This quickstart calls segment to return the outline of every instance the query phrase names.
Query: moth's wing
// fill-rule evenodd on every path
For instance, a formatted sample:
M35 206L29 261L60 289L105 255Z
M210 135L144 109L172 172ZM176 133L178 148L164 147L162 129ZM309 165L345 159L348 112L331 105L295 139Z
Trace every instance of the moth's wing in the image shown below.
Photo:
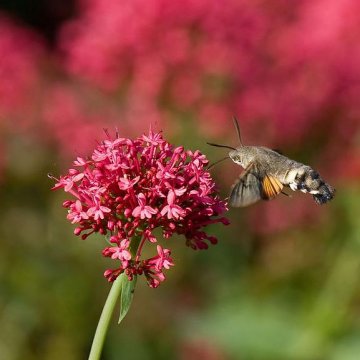
M261 198L265 200L268 200L272 199L277 196L281 192L283 188L283 184L275 177L271 175L264 173L261 180Z
M262 198L262 187L261 180L258 175L256 169L252 166L251 170L245 169L244 173L240 175L239 179L236 182L233 186L229 198L229 205L233 207L244 207L252 204L256 202Z
M232 188L229 199L229 205L235 207L244 207L252 204L261 199L269 200L280 194L283 188L283 184L275 177L266 173L266 171L262 168L260 164L251 164L246 168Z

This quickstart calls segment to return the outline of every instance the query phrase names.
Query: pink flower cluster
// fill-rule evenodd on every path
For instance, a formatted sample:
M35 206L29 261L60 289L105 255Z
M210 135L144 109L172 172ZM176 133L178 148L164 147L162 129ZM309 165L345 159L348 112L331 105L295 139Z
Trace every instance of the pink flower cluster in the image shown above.
M67 192L73 195L75 199L64 201L64 207L68 209L67 219L77 225L75 233L85 239L92 233L107 235L112 246L106 247L102 255L118 261L118 268L106 270L104 275L109 281L113 281L124 271L130 280L135 275L145 274L150 287L157 287L165 278L163 270L174 266L170 250L161 246L154 234L155 228L160 228L165 239L169 238L174 234L183 234L186 238L186 244L195 249L208 249L208 242L215 244L218 240L203 230L207 225L220 222L228 225L227 219L219 216L227 209L224 201L220 200L216 192L215 184L205 167L208 163L207 158L198 151L185 151L183 147L174 148L162 137L161 133L154 133L150 130L149 134L133 140L117 136L113 141L108 134L108 139L96 147L90 159L78 158L74 163L74 168L69 170L68 174L60 177L53 189L63 188ZM141 257L143 248L146 243L151 244L157 243L157 255L146 260Z

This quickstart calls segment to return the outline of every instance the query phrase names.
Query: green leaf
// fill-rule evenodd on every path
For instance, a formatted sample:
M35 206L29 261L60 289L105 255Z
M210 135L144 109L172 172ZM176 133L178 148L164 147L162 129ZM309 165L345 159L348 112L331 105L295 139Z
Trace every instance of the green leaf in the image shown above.
M118 324L123 320L130 308L132 301L135 289L137 278L137 276L134 276L132 281L129 281L127 276L123 273L120 276L122 277L121 281L122 281L121 287L120 304L120 313L119 317Z

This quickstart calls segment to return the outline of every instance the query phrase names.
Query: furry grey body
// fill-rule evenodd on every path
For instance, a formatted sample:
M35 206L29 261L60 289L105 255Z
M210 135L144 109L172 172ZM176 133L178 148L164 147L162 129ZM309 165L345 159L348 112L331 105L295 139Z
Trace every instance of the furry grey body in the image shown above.
M335 190L321 178L319 174L311 167L290 159L269 148L258 146L243 146L229 152L229 157L237 164L241 166L245 169L251 165L256 167L256 171L260 177L266 174L277 178L284 186L288 186L293 190L299 190L303 192L312 194L316 203L323 204L331 200L334 196Z

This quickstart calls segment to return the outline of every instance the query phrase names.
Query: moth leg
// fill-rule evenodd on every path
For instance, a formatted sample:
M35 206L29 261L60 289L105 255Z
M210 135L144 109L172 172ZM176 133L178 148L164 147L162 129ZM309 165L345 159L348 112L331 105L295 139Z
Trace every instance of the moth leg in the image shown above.
M283 191L281 191L281 195L282 194L288 197L292 197L292 195L287 193Z

